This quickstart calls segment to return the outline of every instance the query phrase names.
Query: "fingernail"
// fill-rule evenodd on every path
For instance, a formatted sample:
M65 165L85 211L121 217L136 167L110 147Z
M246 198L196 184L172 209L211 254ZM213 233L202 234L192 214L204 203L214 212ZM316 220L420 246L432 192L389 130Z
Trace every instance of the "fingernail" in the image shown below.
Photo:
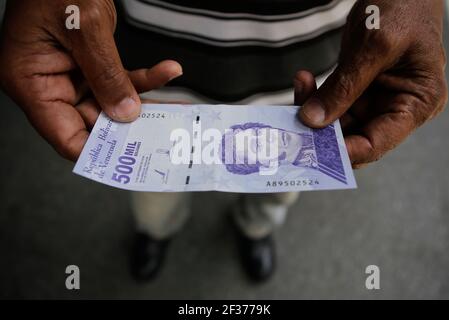
M169 78L169 81L171 81L183 75L182 69L179 73L175 74Z
M314 124L316 125L320 125L325 121L326 115L325 109L323 105L318 99L313 98L306 102L307 103L303 106L302 111L303 115L310 121Z
M137 113L139 108L138 104L134 99L130 98L124 98L118 105L114 106L113 111L113 118L118 121L128 121L133 120Z
M183 70L182 66L177 63L173 64L171 66L171 71L172 75L169 80L170 81L183 75Z

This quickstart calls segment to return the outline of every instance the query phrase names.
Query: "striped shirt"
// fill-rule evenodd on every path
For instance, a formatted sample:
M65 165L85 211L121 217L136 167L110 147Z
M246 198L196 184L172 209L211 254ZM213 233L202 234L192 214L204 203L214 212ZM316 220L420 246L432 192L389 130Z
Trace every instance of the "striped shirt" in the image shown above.
M186 100L193 102L216 103L220 102L250 104L292 104L292 80L297 70L302 69L311 70L316 76L326 74L337 62L342 28L350 11L356 0L148 0L122 0L119 28L117 32L117 41L122 55L126 57L125 61L126 67L133 69L154 64L165 59L174 59L183 65L184 75L173 82L172 86L152 93L152 98Z

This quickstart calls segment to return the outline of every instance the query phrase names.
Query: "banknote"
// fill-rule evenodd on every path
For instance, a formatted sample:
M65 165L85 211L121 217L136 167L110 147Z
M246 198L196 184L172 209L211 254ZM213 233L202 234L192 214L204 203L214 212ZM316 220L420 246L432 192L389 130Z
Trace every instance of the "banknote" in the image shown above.
M213 191L244 193L266 193L357 188L340 126L338 121L323 129L311 129L303 125L297 118L298 106L176 105L156 105L144 104L139 118L131 123L119 123L112 120L104 113L100 115L74 168L74 173L110 186L135 191L160 192Z

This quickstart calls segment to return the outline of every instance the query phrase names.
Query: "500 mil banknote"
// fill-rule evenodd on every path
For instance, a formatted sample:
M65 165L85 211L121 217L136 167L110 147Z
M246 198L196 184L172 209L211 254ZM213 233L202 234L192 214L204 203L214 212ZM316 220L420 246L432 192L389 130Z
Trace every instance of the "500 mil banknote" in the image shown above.
M218 105L143 105L139 118L131 123L117 123L102 113L97 121L74 169L75 173L98 182L119 188L136 191L167 192L200 191L216 191L250 193L264 193L313 190L346 189L357 188L339 123L338 121L323 129L311 129L301 124L296 117L298 106L240 106Z

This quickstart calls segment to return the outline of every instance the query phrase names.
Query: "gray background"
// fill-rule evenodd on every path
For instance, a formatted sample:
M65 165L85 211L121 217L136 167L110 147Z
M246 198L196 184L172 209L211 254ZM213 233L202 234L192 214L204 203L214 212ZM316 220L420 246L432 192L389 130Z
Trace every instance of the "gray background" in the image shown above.
M291 212L286 225L277 234L279 262L278 272L267 284L258 285L251 284L242 272L236 258L235 243L222 210L232 199L215 193L196 194L194 198L193 215L186 227L175 240L168 256L166 267L155 282L144 285L136 284L128 274L127 253L132 237L132 221L125 192L111 189L71 174L73 165L59 158L54 152L33 130L17 106L0 92L1 115L0 120L0 298L233 298L275 299L324 298L449 298L449 183L448 112L420 129L402 145L379 162L356 173L359 189L355 191L304 193ZM75 264L81 268L81 290L74 292L65 289L65 266ZM381 291L365 290L365 267L372 263L381 268Z

